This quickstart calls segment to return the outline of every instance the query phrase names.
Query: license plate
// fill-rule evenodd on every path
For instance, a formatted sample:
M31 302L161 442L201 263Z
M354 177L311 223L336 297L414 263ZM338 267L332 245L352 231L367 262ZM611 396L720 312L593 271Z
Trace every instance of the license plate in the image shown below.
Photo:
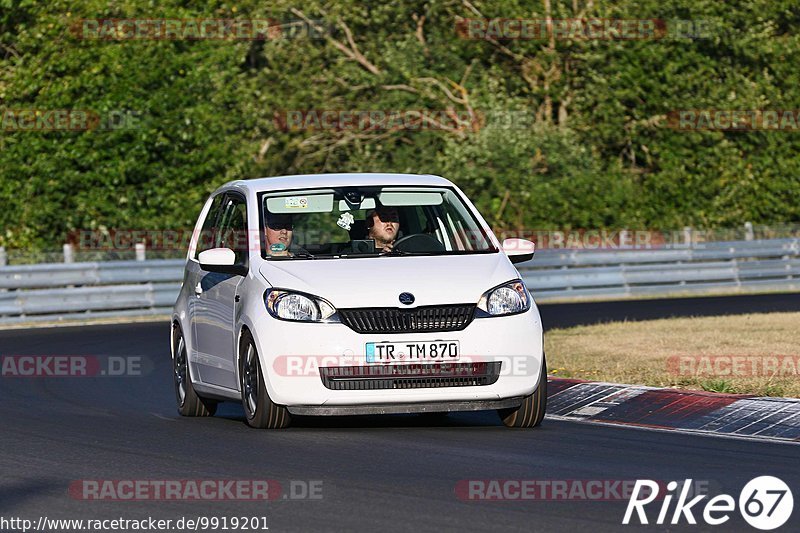
M388 342L366 343L366 362L371 363L416 362L422 361L439 362L447 362L458 361L460 357L459 341L426 341L424 342Z

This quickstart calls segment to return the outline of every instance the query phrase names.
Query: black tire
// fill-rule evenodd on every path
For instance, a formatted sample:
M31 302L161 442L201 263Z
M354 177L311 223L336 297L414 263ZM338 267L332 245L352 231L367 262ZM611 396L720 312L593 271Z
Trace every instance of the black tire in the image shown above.
M547 401L547 371L546 362L543 353L542 363L539 381L537 387L532 394L523 398L522 404L517 408L499 409L498 413L503 422L506 427L515 428L532 428L540 425L545 416Z
M213 416L217 409L217 401L201 398L194 390L188 366L187 352L182 332L179 326L174 326L173 370L176 399L179 413L183 416L192 417L204 417Z
M267 391L257 351L250 332L244 332L241 338L239 350L240 372L240 385L243 407L247 424L253 428L264 429L280 429L288 427L291 422L291 416L286 407L275 404L270 398Z

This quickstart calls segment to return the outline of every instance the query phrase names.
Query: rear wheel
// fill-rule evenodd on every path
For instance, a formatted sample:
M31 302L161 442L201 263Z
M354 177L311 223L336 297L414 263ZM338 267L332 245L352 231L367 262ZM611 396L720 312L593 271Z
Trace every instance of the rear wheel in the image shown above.
M189 370L186 345L180 328L176 326L174 340L173 372L177 406L179 412L182 416L199 417L213 416L217 408L217 401L205 399L197 395L193 387Z
M547 400L547 371L546 362L543 353L542 363L539 381L537 387L532 394L523 398L522 404L517 408L498 409L498 413L505 426L513 428L532 428L540 425L545 415Z
M279 429L288 427L291 421L291 416L286 407L275 404L268 395L265 384L258 354L253 339L249 332L245 332L242 336L240 343L240 384L244 411L247 424L254 428L265 429Z

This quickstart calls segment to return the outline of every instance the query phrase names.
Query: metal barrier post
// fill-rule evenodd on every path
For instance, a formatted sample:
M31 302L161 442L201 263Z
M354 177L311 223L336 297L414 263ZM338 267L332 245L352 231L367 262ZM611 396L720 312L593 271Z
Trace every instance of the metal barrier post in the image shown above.
M74 263L74 250L72 244L64 244L63 247L64 263Z
M146 261L146 243L136 243L135 246L136 261Z
M0 266L7 266L7 253L4 247L0 245Z
M750 241L754 240L754 234L753 225L751 222L747 222L744 224L745 230L745 239L746 241Z

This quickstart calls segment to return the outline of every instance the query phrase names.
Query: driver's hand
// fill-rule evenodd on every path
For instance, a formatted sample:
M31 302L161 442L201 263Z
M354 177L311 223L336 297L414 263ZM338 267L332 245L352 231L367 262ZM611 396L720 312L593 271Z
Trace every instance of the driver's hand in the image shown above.
M383 247L382 252L385 253L391 252L393 249L393 243L388 243Z

